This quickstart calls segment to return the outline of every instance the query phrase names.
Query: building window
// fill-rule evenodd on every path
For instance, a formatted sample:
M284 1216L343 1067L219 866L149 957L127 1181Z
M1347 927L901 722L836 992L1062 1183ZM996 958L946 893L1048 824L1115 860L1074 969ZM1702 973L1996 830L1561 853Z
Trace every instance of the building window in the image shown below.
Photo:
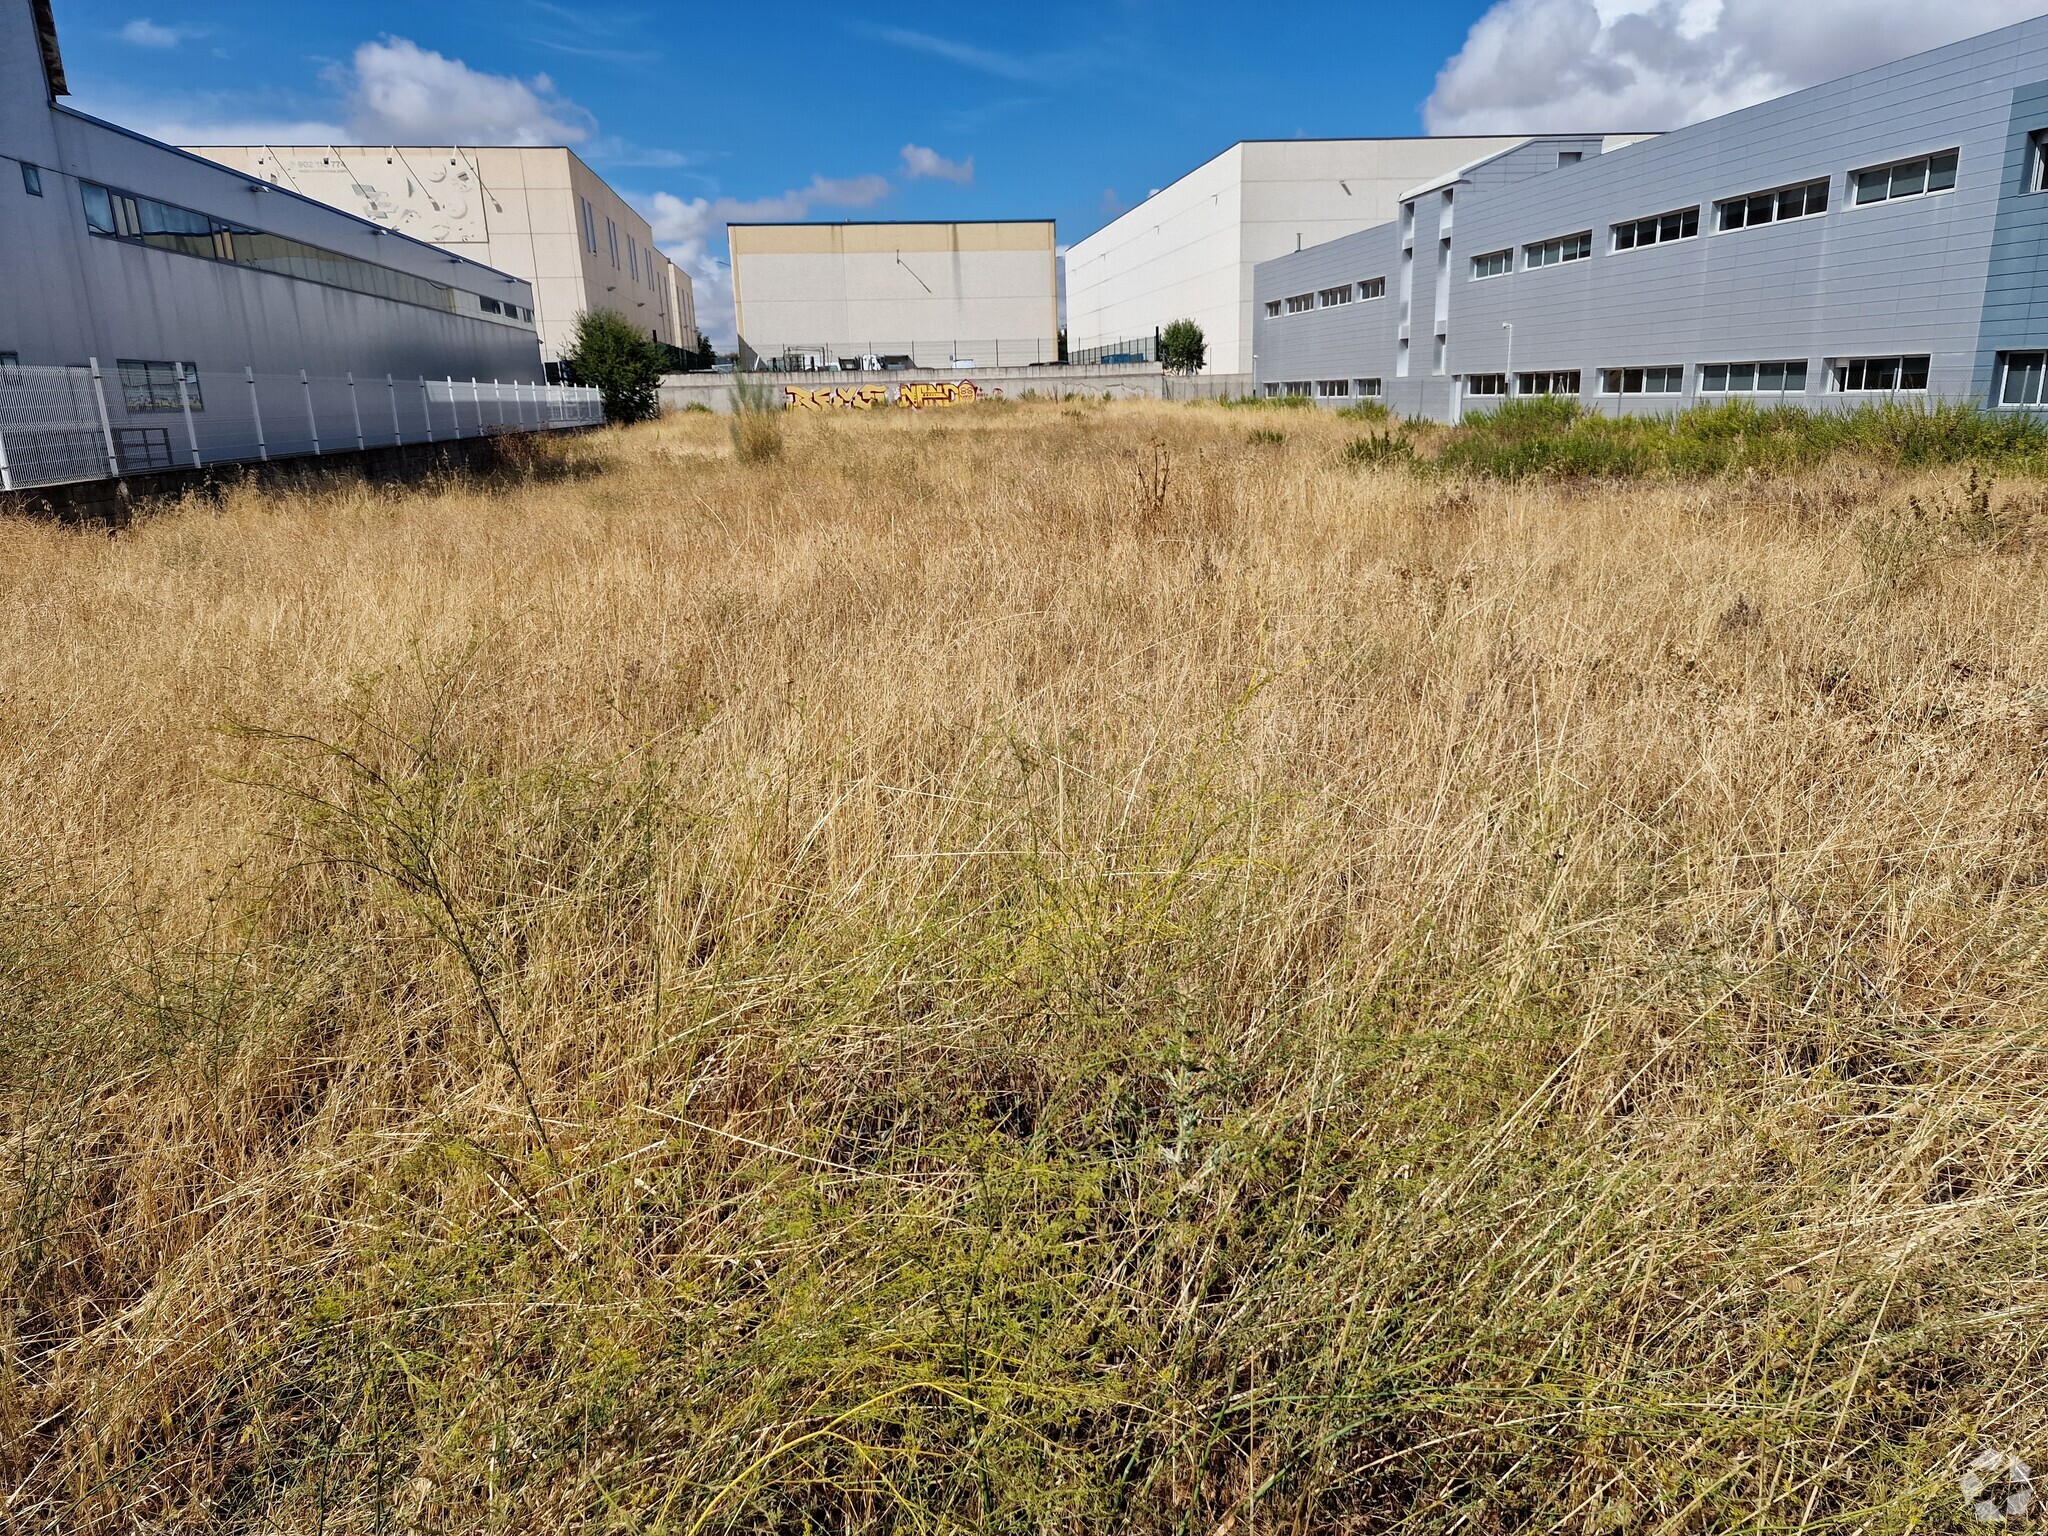
M126 359L116 362L125 407L130 413L180 412L183 408L179 387L181 373L192 410L198 412L204 409L196 363Z
M1557 162L1559 168L1581 163L1583 158L1583 152L1577 151L1562 151L1558 153Z
M1353 288L1348 284L1320 290L1318 294L1318 302L1321 308L1336 307L1353 303Z
M2048 353L2038 352L2000 354L2003 377L1999 398L2000 405L2015 407L2038 407L2044 403L2044 386L2048 386ZM0 365L4 365L6 355L0 353Z
M1699 207L1695 207L1652 217L1618 224L1613 227L1614 250L1622 251L1695 238L1699 232Z
M1684 368L1680 366L1606 369L1602 373L1602 393L1608 395L1676 395L1683 391Z
M1930 357L1920 356L1837 360L1833 367L1833 382L1835 390L1842 393L1865 393L1926 392L1929 386Z
M24 381L18 353L12 351L0 352L0 385L13 386L21 385Z
M1957 182L1959 151L1952 150L1942 154L1856 172L1852 179L1856 206L1908 199L1953 190Z
M1278 300L1266 302L1265 310L1268 317L1277 318L1282 314L1282 302Z
M621 261L618 236L618 230L614 220L607 218L606 222L607 228L611 264L617 269L621 267Z
M1360 282L1358 296L1361 302L1384 299L1387 292L1387 281L1385 277L1378 277Z
M487 297L479 297L479 303L482 311L488 314L499 315L504 313L504 307L498 300Z
M633 281L639 282L639 262L636 239L629 234L627 242L628 246L629 268Z
M1354 381L1354 393L1361 399L1377 399L1382 397L1384 392L1382 379L1377 378L1367 378Z
M2029 136L2029 165L2027 191L2031 193L2048 192L2048 130L2037 130Z
M445 311L457 310L456 290L423 278L287 238L226 223L208 215L87 182L79 183L88 230L94 235L202 259L212 260Z
M1466 381L1466 391L1469 396L1489 398L1507 396L1507 377L1503 374L1470 375Z
M1351 394L1351 382L1347 379L1317 381L1316 389L1317 397L1324 399L1349 399Z
M1306 398L1311 396L1313 392L1311 383L1307 381L1290 381L1282 385L1282 392L1285 396L1295 398Z
M1286 310L1289 315L1312 311L1316 304L1315 296L1310 294L1289 297L1286 301Z
M1725 200L1717 204L1717 227L1722 232L1824 214L1828 210L1830 198L1830 181L1822 180L1807 184Z
M1588 231L1574 235L1527 246L1525 250L1525 267L1530 270L1589 259L1592 253L1592 234Z
M25 191L28 195L38 197L44 196L40 168L27 163L22 163L21 170Z
M586 247L589 254L597 254L599 249L596 228L594 208L588 199L580 199L582 222Z
M1807 390L1808 368L1804 360L1797 361L1702 365L1700 372L1700 391L1705 394L1766 394L1803 393Z
M1540 373L1522 373L1518 379L1518 393L1527 396L1578 396L1581 392L1581 373L1577 371L1556 371Z
M1472 280L1482 280L1510 274L1514 269L1514 252L1510 249L1486 254L1472 258Z

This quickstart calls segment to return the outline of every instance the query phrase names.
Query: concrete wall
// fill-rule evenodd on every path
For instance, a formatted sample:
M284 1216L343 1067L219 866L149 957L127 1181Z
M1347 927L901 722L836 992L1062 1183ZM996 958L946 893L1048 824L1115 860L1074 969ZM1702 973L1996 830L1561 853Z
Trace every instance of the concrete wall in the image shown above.
M561 147L355 146L265 146L195 146L190 152L525 279L533 285L536 320L545 359L558 361L570 347L576 315L590 308L615 308L653 339L688 349L698 342L690 279L656 248L650 225L570 150Z
M1511 371L1524 372L1578 370L1587 404L1618 411L1671 411L1701 400L1701 364L1804 361L1807 390L1765 402L1849 406L1871 398L1836 391L1831 366L1840 359L1926 355L1932 362L1926 399L1992 399L2001 351L2048 349L2048 302L2040 261L2048 252L2048 197L2028 192L2029 136L2048 125L2048 18L2023 24L1754 107L1563 169L1458 188L1454 217L1444 375L1425 374L1426 314L1418 282L1409 383L1389 390L1396 409L1447 417L1460 408L1463 378ZM1259 380L1395 373L1399 339L1319 311L1296 328L1270 327L1272 356L1260 358ZM1955 190L1856 207L1852 183L1856 171L1951 149L1961 153ZM1825 178L1831 191L1825 214L1719 232L1717 202ZM1354 237L1334 249L1260 268L1261 298L1300 288L1333 265L1382 260L1399 230ZM1684 208L1700 209L1698 237L1628 251L1615 248L1616 224ZM1603 368L1682 366L1685 386L1679 395L1603 397ZM1583 230L1592 232L1592 259L1533 270L1525 262L1529 244ZM1475 281L1470 258L1510 247L1518 254L1512 275ZM1417 207L1416 264L1425 270L1433 237L1431 197Z
M1392 220L1401 194L1421 182L1524 141L1515 137L1277 141L1247 141L1233 146L1072 247L1065 259L1069 345L1072 352L1146 336L1176 319L1193 318L1205 329L1210 368L1225 374L1252 371L1254 269L1259 262Z
M1169 379L1156 363L1078 367L976 369L971 372L937 369L892 370L884 372L836 371L766 374L697 373L670 375L661 383L661 404L667 412L702 406L722 415L732 413L737 378L744 377L751 384L769 390L771 397L789 403L789 391L835 390L851 395L867 389L882 388L893 406L903 385L972 383L977 394L1012 397L1032 392L1041 397L1077 396L1120 399L1182 398L1169 394L1169 386L1183 382Z
M948 367L961 360L985 367L1056 361L1059 353L1055 226L1042 223L732 225L730 229L736 315L743 363L799 355L834 361L907 355L921 366Z

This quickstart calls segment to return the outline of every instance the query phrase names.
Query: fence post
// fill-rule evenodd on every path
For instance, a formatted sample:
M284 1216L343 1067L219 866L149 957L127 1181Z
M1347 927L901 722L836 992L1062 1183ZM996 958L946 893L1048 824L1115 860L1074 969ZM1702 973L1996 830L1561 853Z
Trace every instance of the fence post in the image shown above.
M449 393L451 408L451 420L454 438L459 439L461 429L452 376L445 376L445 382Z
M428 444L433 444L434 440L431 418L431 405L429 388L423 376L420 376L420 383L423 405L423 414L426 425L426 440Z
M188 384L182 364L177 366L181 407L194 469L201 468L201 457L194 424Z
M473 406L476 414L478 435L483 436L485 431L479 386L477 380L473 375L472 382Z
M365 451L366 446L362 426L359 402L356 393L356 384L351 370L346 375L354 421L357 445L359 453Z
M307 371L301 368L301 380L314 455L318 456L322 453L316 416Z
M245 375L249 392L253 419L256 432L260 459L267 462L268 456L267 447L260 410L260 402L253 367L245 367Z
M89 359L91 377L94 388L98 412L103 431L105 446L111 477L118 479L120 475L118 456L108 413L100 367L95 356Z
M10 492L14 489L11 470L6 450L4 431L0 431L0 491Z
M394 446L403 446L402 429L395 391L395 383L391 374L387 373L387 387L394 431Z

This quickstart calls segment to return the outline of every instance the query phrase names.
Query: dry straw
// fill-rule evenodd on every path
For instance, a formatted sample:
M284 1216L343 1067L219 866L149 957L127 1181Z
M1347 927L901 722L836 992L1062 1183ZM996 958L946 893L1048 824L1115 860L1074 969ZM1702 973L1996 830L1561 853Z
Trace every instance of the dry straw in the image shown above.
M1926 1530L1963 1520L1957 1476L1983 1448L2041 1449L2048 960L2048 594L2026 487L1854 465L1706 483L1456 480L1347 448L1360 429L1301 412L1275 443L1218 409L1028 405L1013 410L792 421L772 476L701 416L564 443L498 482L235 496L149 518L113 541L0 524L0 1524L27 1530L1364 1532Z

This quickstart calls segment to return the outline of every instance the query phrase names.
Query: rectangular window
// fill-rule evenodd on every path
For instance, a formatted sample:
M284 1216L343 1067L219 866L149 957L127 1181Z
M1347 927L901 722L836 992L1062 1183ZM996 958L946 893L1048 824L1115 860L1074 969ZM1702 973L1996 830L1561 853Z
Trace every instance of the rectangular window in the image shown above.
M1717 228L1722 232L1823 214L1829 209L1830 181L1821 181L1728 199L1716 204Z
M594 208L588 199L579 199L580 204L585 247L590 254L597 254L599 249L596 228Z
M280 236L235 225L205 214L87 182L79 182L87 228L94 235L197 258L212 260L445 311L457 310L456 290L423 278Z
M1482 280L1510 274L1514 269L1514 252L1510 249L1486 254L1472 258L1472 280Z
M1589 259L1592 253L1592 234L1588 231L1574 235L1527 246L1525 250L1525 267L1530 270Z
M1578 396L1581 392L1581 372L1575 370L1538 373L1523 373L1518 378L1518 393L1527 396L1540 396L1559 395Z
M1684 367L1680 366L1608 369L1602 371L1602 393L1608 395L1675 395L1683 392Z
M607 228L611 263L617 270L621 265L621 261L618 236L618 230L614 220L607 218L606 222Z
M634 282L639 282L639 262L636 238L628 234L628 241L629 271Z
M1318 381L1316 387L1317 397L1324 399L1349 399L1351 392L1351 385L1348 379Z
M1358 296L1361 302L1384 299L1387 292L1387 281L1385 277L1378 277L1360 282Z
M1318 294L1319 307L1326 308L1347 305L1353 302L1353 291L1351 286L1347 284L1321 290Z
M182 373L192 410L198 412L204 409L196 364L127 359L116 362L125 408L132 413L179 412L183 409L178 381Z
M2029 136L2029 163L2027 189L2029 193L2048 192L2048 130L2037 130Z
M24 162L21 169L25 192L30 196L43 197L43 188L40 168Z
M1701 365L1699 388L1703 394L1772 394L1805 393L1808 380L1808 364L1803 360L1791 361Z
M1557 160L1559 168L1581 163L1583 158L1583 152L1577 151L1560 151Z
M1266 302L1265 308L1267 316L1277 318L1282 314L1282 302L1278 300Z
M1286 301L1286 310L1289 315L1312 311L1316 304L1315 296L1310 294L1289 297Z
M2000 362L2003 375L1998 402L2007 407L2038 407L2044 403L2044 385L2048 385L2048 353L2040 352L2001 353ZM4 363L4 355L0 355L0 363Z
M479 302L481 308L484 313L497 315L504 313L504 306L497 300L487 297L480 297Z
M1929 387L1930 357L1920 356L1836 360L1833 369L1834 388L1840 393L1924 393Z
M1959 151L1953 150L1937 155L1856 172L1852 178L1857 206L1907 199L1953 190L1957 182Z
M1507 377L1503 374L1470 375L1466 381L1466 393L1473 397L1490 398L1505 397L1507 393Z
M1699 232L1699 207L1694 207L1648 218L1625 222L1613 226L1613 250L1622 251L1695 238Z
M24 377L19 360L18 353L12 351L0 352L0 385L17 386L24 382Z
M1383 381L1377 378L1355 380L1355 393L1359 398L1376 399L1383 396Z
M1285 396L1295 398L1306 398L1312 395L1312 384L1307 381L1290 381L1282 384L1282 392Z

